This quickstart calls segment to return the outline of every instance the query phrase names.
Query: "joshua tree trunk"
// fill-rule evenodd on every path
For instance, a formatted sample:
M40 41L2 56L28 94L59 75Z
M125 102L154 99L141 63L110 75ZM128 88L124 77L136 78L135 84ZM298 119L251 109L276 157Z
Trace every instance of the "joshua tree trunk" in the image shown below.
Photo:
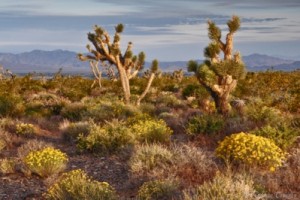
M142 99L145 97L149 90L155 77L155 73L151 73L151 75L149 79L146 87L143 93L141 94L136 103L137 106L139 106Z
M102 85L101 82L102 76L102 72L99 70L98 65L98 61L90 61L90 63L91 69L94 75L95 79L93 82L93 85L92 83L91 87L92 89L98 80L98 84L101 89Z
M119 75L121 82L124 94L124 96L125 104L129 104L130 102L130 96L131 96L129 80L128 78L125 70L124 67L117 66L119 73Z

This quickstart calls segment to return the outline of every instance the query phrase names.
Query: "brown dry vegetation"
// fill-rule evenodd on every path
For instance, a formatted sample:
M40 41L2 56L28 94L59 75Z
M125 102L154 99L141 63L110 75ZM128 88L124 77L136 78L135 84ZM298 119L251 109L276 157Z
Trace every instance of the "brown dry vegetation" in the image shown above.
M58 180L62 172L43 178L32 172L25 166L24 159L28 153L51 146L67 154L68 160L64 173L76 169L82 169L94 180L108 183L115 189L119 199L134 199L153 194L152 199L177 199L202 198L214 189L221 194L225 191L235 191L243 197L247 188L254 193L247 194L245 198L292 199L300 199L299 177L300 171L300 145L299 141L300 123L300 71L290 73L267 71L269 72L248 73L245 79L241 81L232 95L231 100L243 100L245 104L244 108L236 107L229 116L224 117L217 114L212 100L203 88L199 86L194 77L184 77L180 83L170 76L165 75L155 80L151 89L139 107L123 104L119 83L114 83L103 79L102 88L90 88L92 80L81 77L66 77L58 75L46 81L40 80L30 76L1 79L0 86L0 199L44 199L43 194ZM249 166L243 163L235 162L227 163L216 157L214 152L219 143L227 136L241 131L261 135L272 139L288 153L287 160L274 172L268 171L262 166ZM132 80L132 99L139 94L146 81L138 77ZM17 127L22 123L32 124L34 129L21 129ZM265 126L271 126L277 135L262 131ZM222 188L213 184L228 184ZM144 183L143 190L138 191ZM153 187L156 192L148 188Z

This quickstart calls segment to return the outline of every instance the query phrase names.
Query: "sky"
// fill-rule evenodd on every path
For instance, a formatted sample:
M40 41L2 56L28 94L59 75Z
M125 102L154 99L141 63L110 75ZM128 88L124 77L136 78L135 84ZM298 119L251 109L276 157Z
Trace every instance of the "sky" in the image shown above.
M235 34L234 47L236 51L240 51L242 55L249 55L253 53L257 53L300 60L300 0L167 0L25 0L0 0L0 52L15 53L28 52L36 49L45 50L53 50L60 49L83 53L87 51L85 47L89 42L86 34L93 31L93 26L98 25L104 28L113 36L115 26L119 23L126 25L121 37L122 48L125 49L128 42L132 41L134 54L144 50L147 60L157 59L163 61L183 61L203 58L203 49L208 45L209 41L207 34L207 19L213 20L222 30L223 38L228 33L226 22L234 15L238 15L241 19L241 29Z

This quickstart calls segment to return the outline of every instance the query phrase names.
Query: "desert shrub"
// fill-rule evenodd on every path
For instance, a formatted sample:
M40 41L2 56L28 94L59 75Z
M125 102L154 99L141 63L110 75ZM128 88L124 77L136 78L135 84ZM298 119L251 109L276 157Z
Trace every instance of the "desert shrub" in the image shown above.
M187 133L192 135L199 134L212 134L220 132L223 128L224 128L225 124L223 117L220 115L197 115L193 117L189 119L189 120L186 127Z
M19 147L18 146L17 152L18 156L21 160L25 160L24 159L30 152L35 151L39 151L47 147L53 147L52 144L42 141L35 139L31 139L33 140L28 140L26 143Z
M59 115L63 107L69 103L69 101L68 100L58 96L55 94L45 92L42 92L32 95L28 98L27 99L26 112L28 115L39 116L44 116Z
M242 132L241 133L233 134L225 138L219 145L216 150L216 155L221 158L225 160L231 160L239 162L244 163L251 166L256 165L269 168L272 172L281 165L285 159L286 155L272 140L259 136L251 134L247 134Z
M163 199L166 200L170 199L170 200L175 198L176 194L177 192L178 194L178 183L175 181L171 179L167 179L165 180L157 180L146 182L139 188L138 194L138 198L141 200L159 200Z
M6 143L4 139L0 138L0 154L2 150L5 149L6 145Z
M0 128L0 151L10 146L12 146L12 145L14 142L14 136L6 131Z
M25 158L24 161L25 164L32 172L37 174L42 177L47 177L54 174L58 173L62 171L66 168L66 164L68 160L67 155L59 150L49 147L43 148L45 149L30 152Z
M23 115L24 115L24 111L25 109L23 101L21 97L19 96L8 94L1 94L0 97L0 116L4 117L8 116L13 117L19 117Z
M300 117L298 116L294 117L290 122L290 125L292 128L300 130Z
M256 130L252 131L251 133L255 135L260 136L271 139L275 142L277 146L278 146L282 149L286 149L288 148L295 142L296 138L299 134L295 129L289 127L285 124L281 124L274 127L268 125Z
M142 113L146 113L151 116L153 116L155 113L156 108L155 105L154 105L151 103L141 103L140 107L138 108L140 109Z
M90 132L91 126L91 122L84 121L76 122L70 122L65 120L64 122L60 124L60 130L62 131L62 135L64 140L69 142L73 142L77 140L78 137L81 133L84 137L85 136Z
M190 84L186 86L182 91L182 95L184 98L193 97L199 98L203 99L209 97L209 94L205 88L198 84Z
M172 165L173 161L173 153L168 149L158 144L143 144L145 145L137 146L135 152L131 158L129 162L130 167L132 172L136 174L146 174L159 173L167 169Z
M170 141L170 137L173 131L171 130L163 120L158 120L149 118L147 119L139 120L131 126L131 130L136 136L139 141L149 143L157 142L166 143Z
M93 180L87 176L85 172L79 169L78 170L74 170L63 174L56 184L51 186L44 195L45 198L50 200L63 199L72 199L76 200L87 199L97 199L114 200L118 199L115 191L108 183L104 182L100 182Z
M211 200L226 200L253 200L262 199L263 195L258 195L255 189L253 180L250 176L244 175L228 175L218 174L212 181L204 183L193 190L184 190L184 200L196 200L200 199Z
M16 132L18 135L25 136L30 136L35 135L36 131L36 129L33 124L23 123L19 123L21 124L17 124L16 127Z
M3 174L7 174L14 173L15 171L15 167L16 163L15 163L14 159L10 159L4 158L5 159L0 159L0 175L1 173Z
M89 104L87 104L88 106L87 113L85 114L85 118L91 118L95 121L100 122L108 121L113 119L117 119L122 120L128 118L126 117L131 117L135 115L140 112L138 109L130 105L126 105L122 102L118 100L114 101L110 100L102 100L96 104L93 102Z
M176 97L173 93L169 92L163 92L155 99L157 104L161 104L169 107L180 107L182 104L181 100Z
M194 146L186 145L179 145L181 146L175 145L172 150L174 153L174 159L177 165L174 165L172 170L175 174L175 176L179 178L183 184L190 185L201 184L205 181L210 180L214 177L217 170L217 166L212 157L209 153L201 149Z
M18 122L18 120L15 120L11 118L1 118L0 121L0 128L11 133L17 132L16 131L16 125Z
M102 126L96 125L97 124L92 125L90 131L86 137L82 134L79 135L77 143L77 147L81 150L85 150L90 151L96 153L105 153L114 152L126 147L134 143L135 139L134 135L126 125L125 123L117 120L111 121L113 122L108 122Z
M60 95L72 101L79 101L86 96L88 96L91 92L91 87L92 80L87 78L84 78L80 76L74 76L70 77L63 77L62 82L62 84L60 90Z
M246 115L249 119L250 120L254 122L260 126L263 125L274 125L278 124L284 120L280 111L274 108L267 107L265 106L261 107L254 105L250 105L246 107Z
M77 121L81 120L87 111L87 106L84 104L80 102L76 102L68 104L61 110L61 115L65 118L72 121Z

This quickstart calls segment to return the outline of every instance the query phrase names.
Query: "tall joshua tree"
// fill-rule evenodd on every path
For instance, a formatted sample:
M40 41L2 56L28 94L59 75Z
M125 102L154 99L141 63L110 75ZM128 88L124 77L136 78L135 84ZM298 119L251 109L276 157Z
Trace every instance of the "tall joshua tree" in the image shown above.
M82 61L101 62L102 66L115 66L118 72L119 76L122 86L124 94L125 103L130 103L130 98L131 94L130 89L130 81L133 77L137 76L138 72L143 68L145 61L145 52L140 52L137 56L133 54L132 49L133 43L129 42L126 50L123 55L120 48L120 36L124 29L123 24L118 24L115 28L115 32L114 37L112 42L110 37L106 30L96 25L94 28L94 33L88 33L88 39L93 44L93 48L89 45L87 45L87 48L90 53L89 55L78 54L78 58ZM151 82L154 80L152 78Z
M240 28L240 20L238 16L233 16L227 23L228 28L229 32L226 36L226 40L224 43L222 40L221 29L213 22L209 20L208 22L208 36L211 41L209 45L204 49L204 56L206 57L206 61L200 65L195 61L189 61L188 65L188 69L190 72L194 72L200 84L204 86L213 98L216 107L218 112L224 115L228 114L230 110L229 99L229 95L236 87L238 80L244 77L245 73L245 67L241 58L239 52L233 53L233 36L236 31ZM225 57L222 60L220 57L221 51Z

